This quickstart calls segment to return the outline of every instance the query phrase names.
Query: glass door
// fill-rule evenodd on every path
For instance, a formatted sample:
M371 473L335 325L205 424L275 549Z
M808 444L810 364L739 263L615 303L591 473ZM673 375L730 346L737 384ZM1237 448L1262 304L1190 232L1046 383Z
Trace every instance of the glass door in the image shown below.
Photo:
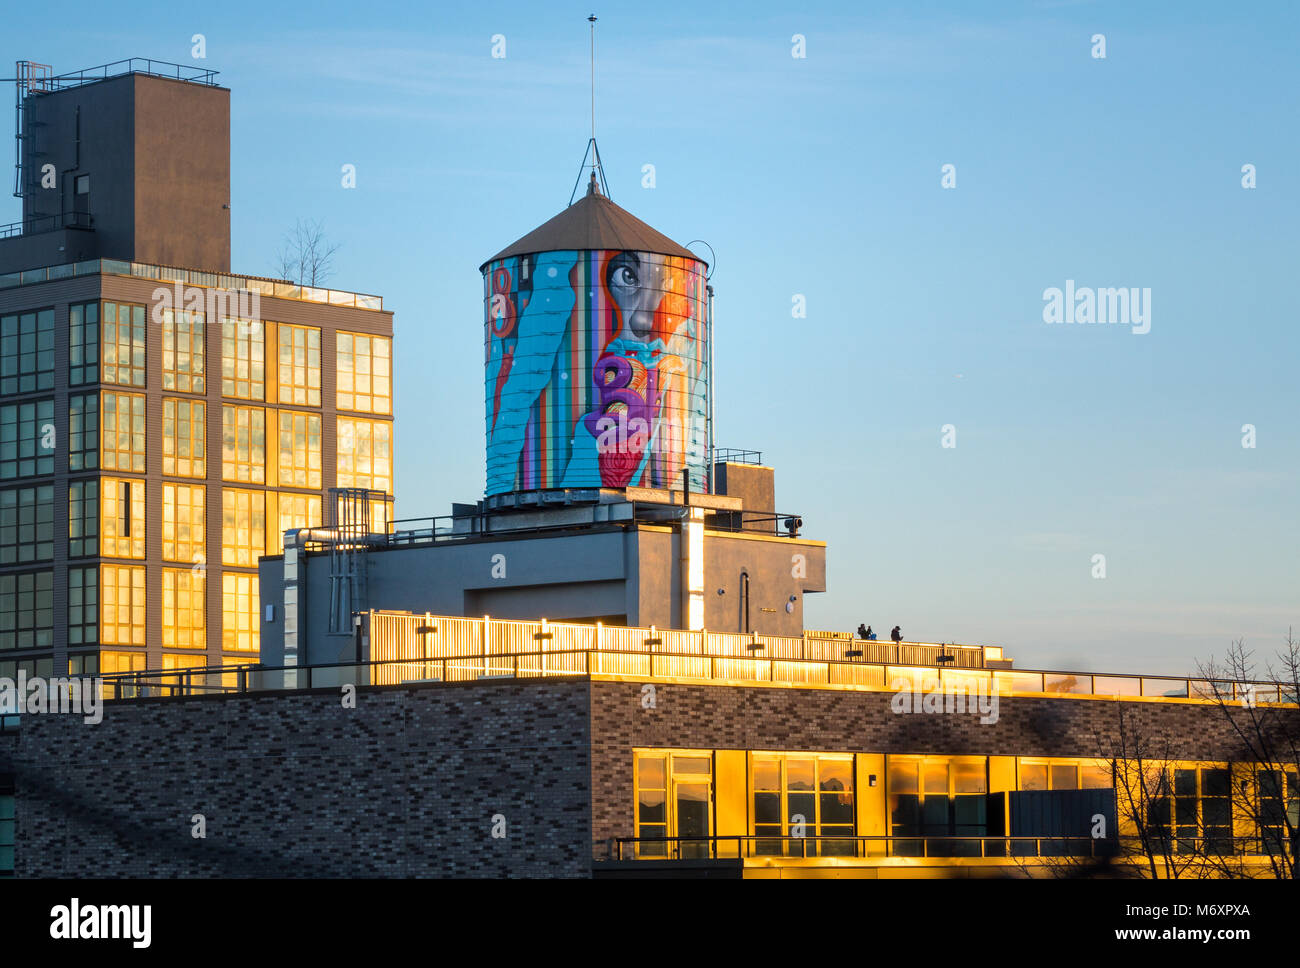
M685 859L710 857L712 843L707 839L712 835L711 757L672 755L672 799L679 858Z

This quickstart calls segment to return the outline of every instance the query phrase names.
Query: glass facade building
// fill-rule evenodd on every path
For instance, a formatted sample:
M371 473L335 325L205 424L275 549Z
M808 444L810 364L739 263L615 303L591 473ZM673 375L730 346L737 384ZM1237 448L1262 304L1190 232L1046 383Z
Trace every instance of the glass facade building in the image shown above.
M108 261L0 276L0 674L122 671L214 665L257 657L259 633L257 559L281 551L283 529L320 525L330 487L356 485L393 493L392 318L375 297L318 300L317 291L254 279ZM181 310L172 306L178 278L194 303ZM228 305L257 306L257 318L229 314ZM255 292L256 299L236 300L224 286Z

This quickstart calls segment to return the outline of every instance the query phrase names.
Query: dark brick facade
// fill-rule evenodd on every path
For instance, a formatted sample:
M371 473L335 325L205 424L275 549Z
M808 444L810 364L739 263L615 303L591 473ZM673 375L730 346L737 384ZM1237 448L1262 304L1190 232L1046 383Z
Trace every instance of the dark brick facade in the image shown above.
M343 709L338 690L107 704L103 723L91 727L70 716L25 716L15 754L17 842L15 865L18 877L379 876L585 876L590 871L588 684L554 681L369 689L358 692L356 709ZM191 816L206 815L207 839L191 837ZM495 814L506 818L506 838L491 837Z

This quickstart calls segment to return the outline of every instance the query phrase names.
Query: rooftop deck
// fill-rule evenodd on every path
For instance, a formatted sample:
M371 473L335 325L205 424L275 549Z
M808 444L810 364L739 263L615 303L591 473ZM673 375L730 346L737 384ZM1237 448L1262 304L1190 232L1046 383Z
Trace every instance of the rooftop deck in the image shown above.
M261 277L209 272L200 270L108 259L97 259L0 274L0 290L89 275L102 274L132 277L205 288L253 291L265 296L376 311L383 311L383 297L342 290L303 286L287 281Z

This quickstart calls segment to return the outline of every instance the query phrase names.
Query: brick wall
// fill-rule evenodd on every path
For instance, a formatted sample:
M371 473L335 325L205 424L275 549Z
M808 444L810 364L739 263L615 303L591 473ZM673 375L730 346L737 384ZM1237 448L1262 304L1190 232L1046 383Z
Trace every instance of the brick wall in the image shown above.
M338 691L108 703L102 724L90 726L71 716L26 716L14 755L17 830L16 871L18 877L243 876L361 877L366 876L586 876L590 868L588 683L553 681L365 689L358 693L356 709L343 709ZM206 815L207 839L191 837L191 816ZM490 836L495 813L505 815L507 837Z

